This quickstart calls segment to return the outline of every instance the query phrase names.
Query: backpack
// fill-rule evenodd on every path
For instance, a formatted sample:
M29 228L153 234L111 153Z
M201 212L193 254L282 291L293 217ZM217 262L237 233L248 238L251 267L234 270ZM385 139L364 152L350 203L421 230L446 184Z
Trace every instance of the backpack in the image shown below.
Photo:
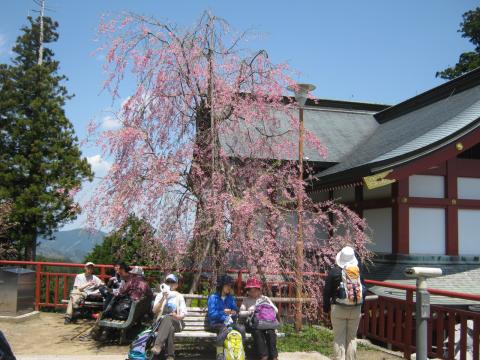
M360 271L357 265L349 265L342 269L342 280L337 291L336 303L340 304L353 306L354 305L359 305L363 303L363 286L361 282L360 275Z
M124 297L116 298L114 299L113 308L111 311L111 314L114 319L122 320L126 320L129 316L130 310L132 304L132 300L127 296L122 296Z
M155 332L158 328L158 324L156 324L151 328L147 329L141 332L131 344L130 347L127 360L145 360L150 359L149 353L147 354L155 339Z
M261 298L256 301L254 314L247 320L249 327L253 329L266 330L273 330L278 328L279 324L276 313L275 309L266 298Z
M245 354L243 344L242 336L240 332L232 329L227 335L224 341L224 360L245 360Z

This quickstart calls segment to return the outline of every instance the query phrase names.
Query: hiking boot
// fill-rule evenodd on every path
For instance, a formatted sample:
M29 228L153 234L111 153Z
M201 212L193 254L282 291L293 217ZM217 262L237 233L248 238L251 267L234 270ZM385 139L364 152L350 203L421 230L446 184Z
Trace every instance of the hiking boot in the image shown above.
M72 323L72 319L69 317L65 317L64 320L64 325L67 325Z
M222 354L217 354L216 356L216 360L225 360L224 357L224 355Z

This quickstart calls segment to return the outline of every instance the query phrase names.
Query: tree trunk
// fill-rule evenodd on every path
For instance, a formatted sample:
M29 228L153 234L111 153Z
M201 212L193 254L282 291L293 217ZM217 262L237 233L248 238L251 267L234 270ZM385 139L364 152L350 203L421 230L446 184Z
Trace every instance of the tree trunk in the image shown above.
M24 253L24 257L26 261L34 261L36 260L37 236L36 232L31 235L30 241L26 243Z

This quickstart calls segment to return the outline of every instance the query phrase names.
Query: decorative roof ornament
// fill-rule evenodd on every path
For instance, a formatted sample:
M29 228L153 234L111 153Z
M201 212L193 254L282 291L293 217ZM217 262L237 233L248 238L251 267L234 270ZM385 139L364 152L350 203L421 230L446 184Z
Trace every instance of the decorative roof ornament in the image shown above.
M393 170L388 170L383 172L368 176L363 177L363 181L366 187L370 190L377 188L379 188L393 183L397 180L393 179L390 179L386 178L389 174L393 172Z

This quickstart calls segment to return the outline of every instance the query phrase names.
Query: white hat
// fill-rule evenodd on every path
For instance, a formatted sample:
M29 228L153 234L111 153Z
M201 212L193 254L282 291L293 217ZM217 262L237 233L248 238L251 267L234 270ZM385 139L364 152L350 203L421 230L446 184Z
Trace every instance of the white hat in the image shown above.
M134 266L130 272L128 273L136 275L144 276L144 272L142 268L143 267L138 266Z
M336 256L336 262L339 267L343 268L348 265L358 265L358 261L356 257L355 256L354 249L348 246L345 246Z
M89 263L88 261L85 265L85 267L91 266L95 266L95 264L94 263L89 261Z
M170 274L166 276L165 281L171 281L175 283L178 283L178 279L176 275L172 274Z

